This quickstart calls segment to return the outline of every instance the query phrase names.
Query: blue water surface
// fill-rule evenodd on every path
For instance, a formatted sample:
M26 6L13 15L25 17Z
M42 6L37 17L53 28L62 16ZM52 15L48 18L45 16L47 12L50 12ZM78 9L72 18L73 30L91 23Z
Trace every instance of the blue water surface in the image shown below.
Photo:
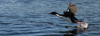
M0 36L100 36L100 0L0 0ZM68 3L71 2L75 4L76 4L78 10L75 17L78 18L78 19L86 22L89 23L89 28L83 31L81 31L73 27L66 28L68 27L65 26L76 26L76 24L74 23L69 23L58 17L57 16L48 14L49 13L53 11L55 11L62 14L64 10L65 11L66 11L68 6Z

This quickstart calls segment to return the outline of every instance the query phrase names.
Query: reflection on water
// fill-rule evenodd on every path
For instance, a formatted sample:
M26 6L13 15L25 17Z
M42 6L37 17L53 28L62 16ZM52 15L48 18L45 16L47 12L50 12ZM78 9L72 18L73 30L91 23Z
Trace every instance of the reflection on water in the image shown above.
M87 31L87 29L81 29L74 27L74 29L67 31L58 31L61 33L67 33L62 36L75 36L82 33L83 32ZM71 26L66 26L67 28Z
M67 33L62 36L72 36L77 35L77 29L72 29L74 30L64 31L60 31L60 33Z

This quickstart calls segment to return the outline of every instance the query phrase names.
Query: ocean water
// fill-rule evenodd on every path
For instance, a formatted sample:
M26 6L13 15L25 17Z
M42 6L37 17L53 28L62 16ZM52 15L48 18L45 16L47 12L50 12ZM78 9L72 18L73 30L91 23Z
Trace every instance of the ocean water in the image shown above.
M0 0L0 36L100 36L100 0ZM73 27L77 25L74 23L69 23L62 19L54 15L47 14L53 11L55 11L62 14L64 10L65 11L66 11L68 6L68 3L70 2L74 3L77 7L78 10L75 17L78 18L78 19L86 22L89 23L89 28L87 29L79 30ZM72 27L66 27L68 26L74 26Z

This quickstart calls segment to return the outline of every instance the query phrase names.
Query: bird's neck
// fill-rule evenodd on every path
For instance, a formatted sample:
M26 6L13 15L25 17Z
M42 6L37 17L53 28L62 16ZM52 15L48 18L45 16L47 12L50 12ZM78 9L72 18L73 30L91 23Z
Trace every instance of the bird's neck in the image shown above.
M55 14L59 17L63 17L59 15L61 14Z

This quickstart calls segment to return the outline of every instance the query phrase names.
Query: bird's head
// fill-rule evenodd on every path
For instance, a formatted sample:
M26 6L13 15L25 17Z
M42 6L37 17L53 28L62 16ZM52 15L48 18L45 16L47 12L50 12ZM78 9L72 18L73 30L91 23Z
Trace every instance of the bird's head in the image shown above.
M50 12L52 13L48 13L54 15L59 14L56 12Z

